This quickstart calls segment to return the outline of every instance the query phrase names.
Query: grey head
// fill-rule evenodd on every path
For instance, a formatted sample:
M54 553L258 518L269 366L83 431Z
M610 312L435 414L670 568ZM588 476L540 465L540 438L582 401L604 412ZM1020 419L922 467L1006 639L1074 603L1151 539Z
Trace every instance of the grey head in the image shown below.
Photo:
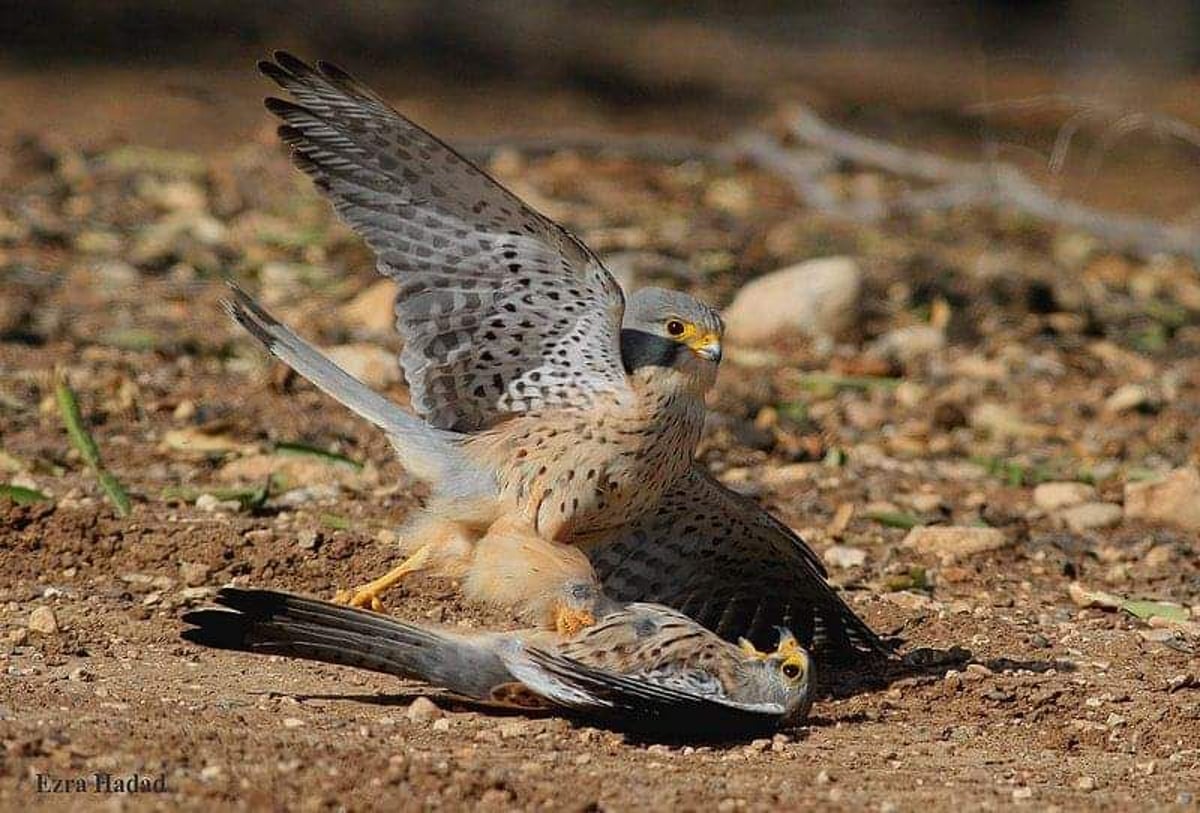
M748 669L743 679L748 683L748 694L760 702L779 704L784 708L784 723L796 723L804 719L811 707L816 689L816 677L812 660L806 649L800 645L791 632L783 628L778 628L780 639L775 652L765 653L758 652L750 643L743 640L741 647L749 655L747 663Z
M724 325L717 311L686 293L659 288L650 287L637 290L627 298L621 333L621 354L628 373L649 366L673 368L678 367L695 367L698 373L714 373L722 353L721 343Z

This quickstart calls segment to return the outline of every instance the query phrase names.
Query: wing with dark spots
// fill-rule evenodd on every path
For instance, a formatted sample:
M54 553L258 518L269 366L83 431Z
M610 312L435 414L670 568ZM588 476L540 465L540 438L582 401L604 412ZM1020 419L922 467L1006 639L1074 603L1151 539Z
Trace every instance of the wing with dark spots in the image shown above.
M413 408L436 427L466 432L486 428L513 414L552 407L587 409L595 393L627 388L618 339L625 304L619 284L577 238L528 206L434 136L417 126L343 71L324 62L311 66L285 52L276 52L275 61L259 63L262 72L290 94L293 100L267 99L267 108L281 120L280 138L291 146L294 163L311 177L342 217L376 252L379 272L398 281L397 326L405 342L400 361L411 390Z
M588 547L588 553L608 595L617 600L661 603L677 609L732 642L744 636L762 649L773 649L777 638L776 626L787 627L822 662L839 666L886 658L892 651L826 582L824 566L802 539L752 500L734 493L697 465L668 490L657 507L608 540Z

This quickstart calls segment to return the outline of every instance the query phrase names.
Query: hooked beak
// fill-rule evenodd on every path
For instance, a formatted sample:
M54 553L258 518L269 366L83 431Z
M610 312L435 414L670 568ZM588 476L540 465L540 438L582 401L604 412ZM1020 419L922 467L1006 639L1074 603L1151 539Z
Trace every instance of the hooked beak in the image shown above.
M698 357L715 363L719 363L722 357L722 350L720 339L716 334L709 333L698 337L693 341L689 343L689 347Z

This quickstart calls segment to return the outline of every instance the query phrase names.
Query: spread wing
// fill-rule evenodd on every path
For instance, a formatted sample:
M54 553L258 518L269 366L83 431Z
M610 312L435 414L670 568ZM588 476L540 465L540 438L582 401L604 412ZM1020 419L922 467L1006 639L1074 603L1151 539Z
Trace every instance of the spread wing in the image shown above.
M275 53L275 62L260 62L262 72L291 94L295 101L268 98L267 108L282 120L279 137L291 146L293 158L332 202L337 212L375 250L379 273L398 281L397 327L405 342L400 361L411 390L413 408L436 427L461 431L484 429L516 413L550 407L587 409L595 394L627 387L618 344L625 302L618 283L578 239L528 206L442 142L391 108L385 101L338 68L319 61L315 68L284 52Z
M651 602L672 606L730 641L744 636L766 651L774 648L777 637L776 626L788 627L821 661L833 664L853 663L890 654L891 648L868 627L827 583L825 570L815 553L798 536L753 501L730 490L695 464L663 497L658 505L616 536L589 547L588 554L607 594L616 600Z
M501 656L511 673L532 691L558 705L591 717L606 718L624 730L661 733L677 736L720 737L738 736L770 729L783 721L785 710L780 704L738 702L722 695L701 692L588 666L573 659L540 649L524 647L503 652Z

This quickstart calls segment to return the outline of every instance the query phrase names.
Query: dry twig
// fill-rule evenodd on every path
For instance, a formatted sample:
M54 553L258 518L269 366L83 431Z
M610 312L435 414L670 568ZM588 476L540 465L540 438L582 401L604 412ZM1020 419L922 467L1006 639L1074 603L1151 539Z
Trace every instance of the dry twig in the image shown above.
M789 118L789 127L797 138L842 160L933 183L932 189L913 192L879 208L886 214L968 204L1006 206L1048 222L1089 232L1114 246L1143 254L1178 253L1200 260L1200 230L1163 223L1148 218L1110 213L1057 197L1045 191L1014 166L998 163L974 164L902 147L844 131L828 124L809 109L800 107ZM839 201L829 211L838 215L847 205ZM810 204L821 208L825 200L818 198L806 198ZM858 206L851 214L864 211Z

